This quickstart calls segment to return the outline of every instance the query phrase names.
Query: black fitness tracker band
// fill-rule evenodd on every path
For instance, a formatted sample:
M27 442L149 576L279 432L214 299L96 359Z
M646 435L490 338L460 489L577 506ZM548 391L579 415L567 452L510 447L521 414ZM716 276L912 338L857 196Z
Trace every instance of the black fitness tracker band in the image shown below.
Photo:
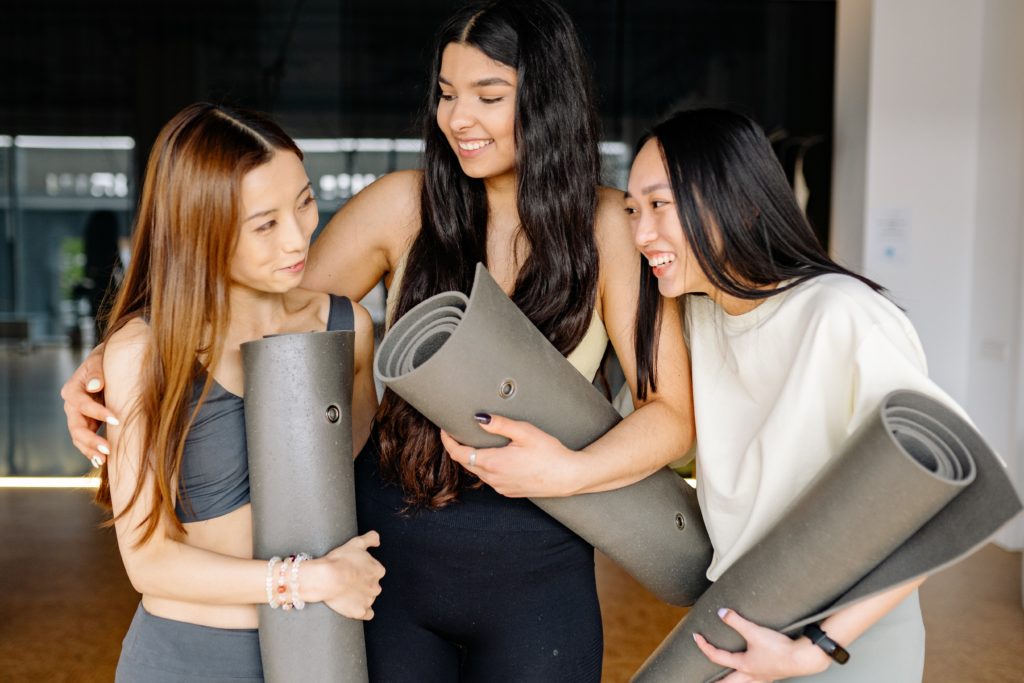
M833 640L816 624L812 623L805 626L803 633L812 643L820 648L832 659L837 663L841 665L846 664L850 657L850 653L839 644Z

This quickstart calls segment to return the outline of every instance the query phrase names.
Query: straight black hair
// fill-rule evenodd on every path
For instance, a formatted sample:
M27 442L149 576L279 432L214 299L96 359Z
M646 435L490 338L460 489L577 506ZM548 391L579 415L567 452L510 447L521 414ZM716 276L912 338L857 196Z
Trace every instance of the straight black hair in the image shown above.
M719 109L698 109L675 113L657 125L638 142L636 152L651 139L656 140L672 186L672 192L684 236L700 267L714 288L741 299L756 300L776 296L816 276L831 273L843 274L860 280L879 293L884 291L880 285L839 265L827 255L799 207L784 172L763 130L749 118L731 111ZM660 319L660 295L656 279L641 256L642 274L635 333L639 397L645 397L648 389L657 390L653 376Z
M499 0L469 4L458 11L440 28L435 47L423 123L425 146L420 202L421 228L408 253L407 264L394 313L397 318L428 297L447 290L470 291L476 262L486 263L488 204L483 181L466 176L436 120L440 89L438 81L443 51L450 44L471 45L493 59L517 70L515 129L518 230L530 248L517 276L512 299L560 352L567 354L577 346L591 322L597 290L598 260L594 231L600 170L597 115L592 103L589 70L573 23L563 9L548 0ZM467 475L443 453L436 427L393 393L387 392L378 411L382 470L400 482L410 504L440 507L454 500Z

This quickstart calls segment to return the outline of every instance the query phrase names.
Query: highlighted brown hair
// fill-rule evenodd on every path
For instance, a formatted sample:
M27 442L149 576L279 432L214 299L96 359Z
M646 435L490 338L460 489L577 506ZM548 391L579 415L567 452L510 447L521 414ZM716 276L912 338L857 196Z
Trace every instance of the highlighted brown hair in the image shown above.
M150 327L151 339L142 367L139 397L126 419L140 432L140 476L124 515L138 500L147 472L152 474L154 506L147 514L140 544L149 539L166 516L180 532L184 530L176 514L172 487L180 475L185 439L188 429L212 382L213 365L220 356L229 316L229 263L236 244L241 217L241 182L246 173L270 161L276 151L290 151L303 158L297 146L276 124L259 114L200 102L186 107L164 126L150 152L133 236L134 246L126 277L111 310L107 338L133 319L142 317ZM191 414L188 408L200 367L208 371L199 403ZM109 481L104 466L96 501L109 508L111 504Z

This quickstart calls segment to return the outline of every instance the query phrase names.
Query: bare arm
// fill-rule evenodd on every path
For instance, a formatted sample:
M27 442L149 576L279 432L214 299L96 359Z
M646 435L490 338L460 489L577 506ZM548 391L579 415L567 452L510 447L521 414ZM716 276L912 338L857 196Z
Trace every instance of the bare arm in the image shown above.
M216 605L261 603L266 601L265 579L267 566L265 561L229 556L187 545L166 519L157 532L141 544L143 523L148 511L154 508L151 469L142 467L140 437L133 421L130 425L111 428L110 437L113 448L107 467L114 513L126 511L115 524L118 543L127 573L134 587L143 594L170 599ZM323 557L303 564L300 577L300 598L312 602L322 601L346 616L363 619L372 617L371 603L380 591L379 581L384 569L365 549L380 544L376 534L372 532L352 540ZM104 356L104 370L108 379L107 400L115 410L127 415L139 393L139 373L149 336L146 324L136 319L112 337ZM141 476L143 485L136 503L129 508L129 502Z
M350 200L332 217L310 249L302 287L312 290L347 296L357 301L367 294L382 278L390 274L419 228L419 171L401 171L383 176L365 188Z
M353 302L353 308L355 316L355 364L353 384L352 421L353 455L358 455L369 436L372 419L377 409L377 398L372 369L374 345L373 330L373 322L369 314L363 306Z
M733 653L714 647L698 634L695 638L697 645L710 660L736 671L723 679L723 683L752 683L814 674L826 670L831 664L831 660L822 649L803 636L794 640L780 633L753 623L730 609L719 613L724 622L738 632L748 642L745 652ZM918 588L926 580L922 577L847 607L827 618L820 626L831 639L847 647Z

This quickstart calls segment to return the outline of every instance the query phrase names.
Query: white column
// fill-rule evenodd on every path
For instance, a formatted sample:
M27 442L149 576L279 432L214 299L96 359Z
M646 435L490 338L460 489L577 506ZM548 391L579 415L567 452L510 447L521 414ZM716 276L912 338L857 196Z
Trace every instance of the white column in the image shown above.
M894 299L906 309L926 348L932 377L966 408L993 447L1004 457L1020 488L1024 473L1024 203L1024 2L1009 0L837 0L836 113L832 255L889 288ZM1010 548L1024 548L1024 521L1019 520L998 539Z

